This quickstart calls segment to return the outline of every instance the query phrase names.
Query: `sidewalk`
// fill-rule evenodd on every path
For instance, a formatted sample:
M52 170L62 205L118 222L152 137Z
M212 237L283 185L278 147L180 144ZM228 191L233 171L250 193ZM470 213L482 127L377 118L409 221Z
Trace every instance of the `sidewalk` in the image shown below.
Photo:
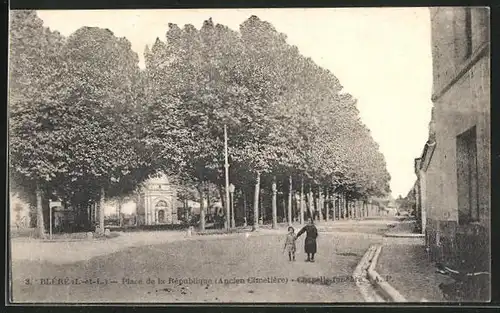
M424 245L418 244L413 244L410 242L406 244L396 244L386 243L383 247L376 266L377 272L384 277L389 277L388 283L406 298L408 302L419 302L423 301L432 302L441 302L445 301L438 285L447 279L435 273L436 269L433 264L428 260Z
M441 302L445 301L439 288L439 284L447 280L436 273L436 269L433 263L430 262L425 251L425 239L419 234L414 233L416 219L405 219L396 224L385 234L384 242L375 270L383 277L389 276L388 283L410 302Z
M416 222L415 218L407 218L400 221L394 224L384 235L385 237L402 238L424 238L423 234L415 232Z

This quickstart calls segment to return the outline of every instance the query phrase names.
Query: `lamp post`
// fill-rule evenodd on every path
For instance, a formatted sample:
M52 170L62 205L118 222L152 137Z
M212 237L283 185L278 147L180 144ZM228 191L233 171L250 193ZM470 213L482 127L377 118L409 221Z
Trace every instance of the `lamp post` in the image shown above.
M231 207L230 206L231 212L231 227L233 228L235 227L235 223L234 206L234 196L235 186L231 183L229 186L230 197L230 201Z

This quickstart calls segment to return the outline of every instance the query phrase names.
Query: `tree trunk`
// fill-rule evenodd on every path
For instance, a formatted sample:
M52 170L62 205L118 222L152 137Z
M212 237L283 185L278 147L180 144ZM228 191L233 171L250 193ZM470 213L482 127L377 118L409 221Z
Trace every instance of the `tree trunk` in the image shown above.
M319 220L322 221L324 220L323 212L324 204L324 198L323 198L321 185L319 185L318 188L318 206L319 216Z
M283 220L289 221L288 220L287 212L287 208L286 199L284 195L283 195L282 199L283 215Z
M347 197L346 195L346 205L347 215L348 219L351 219L351 212L350 205L350 201Z
M252 230L257 230L259 227L259 202L260 182L260 174L261 173L257 172L254 193L254 204L253 202L254 208L254 224L252 228Z
M272 228L275 229L277 228L277 189L276 176L273 177L272 188Z
M310 213L309 194L306 186L306 190L304 192L304 223L306 223L310 214Z
M104 187L101 187L100 195L99 210L99 231L100 233L104 233L104 212L105 194Z
M310 213L311 209L310 211L309 194L307 190L304 193L304 222L306 222Z
M342 211L341 213L342 205L342 200L341 195L340 193L336 193L337 200L336 207L337 205L336 211L337 209L338 218L336 219L341 220L342 218Z
M349 211L348 215L351 220L353 217L353 207L352 203L353 204L351 200L348 198L347 202L348 206L348 213Z
M314 209L313 217L316 222L317 219L318 221L320 216L319 211L319 199L315 192L314 193L314 189L311 185L312 193L311 191L313 209Z
M347 194L345 194L345 201L346 205L347 217L349 219L351 218L350 203L350 201L348 197L347 198Z
M262 189L260 189L259 194L259 199L260 211L259 209L260 215L260 222L263 226L265 220L267 219L267 208L266 204L264 200L264 193Z
M345 201L344 192L341 192L340 195L339 211L342 219L346 219L345 208Z
M187 206L186 200L182 200L183 210L183 216L185 217L183 217L186 222L188 221L188 217Z
M319 205L320 207L319 200L319 195L316 194L313 187L310 187L313 189L312 194L313 199L314 215L314 219L316 222L317 218L319 221Z
M246 190L243 190L243 211L244 225L246 228L247 224L247 205Z
M200 230L203 231L205 230L205 216L204 197L204 184L205 183L201 182L198 189L200 200Z
M304 183L303 178L301 178L301 182L300 197L300 217L299 215L300 224L303 225L304 223Z
M287 223L288 225L288 197L286 193L284 191L281 200L282 198L282 202L283 212L281 223ZM285 186L282 187L285 188Z
M355 217L354 212L355 214L354 205L353 206L354 202L353 203L352 199L347 200L350 202L348 202L349 206L348 204L349 212L350 212L349 215L351 219L354 219Z
M222 186L219 185L218 188L220 196L222 208L225 213L224 209L226 208L225 194Z
M121 215L122 211L122 199L118 199L118 212L119 226L122 227L122 213Z
M309 208L309 218L315 219L315 213L313 193L312 185L310 185L309 188L309 194L308 198Z
M325 219L327 223L329 220L330 201L330 194L328 188L326 188L325 193L326 202Z
M335 192L332 192L332 202L333 208L332 213L333 211L332 217L332 221L335 221L337 219L336 212L337 200L337 196Z
M293 222L292 218L292 181L292 177L290 174L289 178L289 182L288 199L288 222L289 226L291 226Z
M210 207L211 203L210 198L210 184L208 181L206 185L207 186L206 195L207 202L207 206L206 210L207 214L212 214Z
M340 207L341 201L340 196L336 191L335 196L335 216L336 220L341 220L341 215L340 211L341 205Z
M351 206L350 201L351 200L347 197L347 193L346 195L346 199L345 197L346 201L345 199L346 203L346 207L348 219L351 219L352 216L351 215L350 204Z
M42 194L42 192L39 186L37 184L36 191L36 213L37 231L36 233L38 238L44 239L45 237L44 214L43 216Z

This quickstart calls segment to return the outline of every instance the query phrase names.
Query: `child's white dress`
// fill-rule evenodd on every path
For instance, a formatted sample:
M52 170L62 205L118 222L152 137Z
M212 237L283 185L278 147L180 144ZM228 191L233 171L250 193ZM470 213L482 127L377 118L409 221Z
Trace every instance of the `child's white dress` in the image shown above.
M289 252L294 253L296 250L296 239L294 234L288 234L286 238L285 244L285 248L287 252Z

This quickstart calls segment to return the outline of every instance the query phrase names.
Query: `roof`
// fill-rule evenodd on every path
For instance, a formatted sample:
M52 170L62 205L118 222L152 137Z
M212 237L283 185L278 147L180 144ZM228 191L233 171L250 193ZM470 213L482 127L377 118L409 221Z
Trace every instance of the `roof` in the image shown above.
M169 182L169 181L168 177L164 174L160 174L151 178L146 181L146 184L168 184Z
M422 154L420 158L415 159L415 163L419 170L427 171L427 169L429 165L433 155L436 146L436 142L434 141L427 141L424 147Z

